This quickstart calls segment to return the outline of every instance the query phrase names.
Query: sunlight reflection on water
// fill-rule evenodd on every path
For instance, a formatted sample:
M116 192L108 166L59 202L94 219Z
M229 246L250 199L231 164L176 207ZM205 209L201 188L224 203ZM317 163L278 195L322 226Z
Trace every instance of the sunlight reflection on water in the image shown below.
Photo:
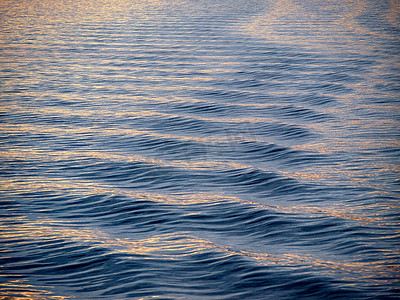
M399 155L398 83L399 67L398 41L400 1L307 1L287 0L217 1L141 1L109 0L15 1L7 0L0 3L0 88L1 226L1 296L35 299L152 298L216 299L371 298L395 298L399 279L399 199L398 195Z

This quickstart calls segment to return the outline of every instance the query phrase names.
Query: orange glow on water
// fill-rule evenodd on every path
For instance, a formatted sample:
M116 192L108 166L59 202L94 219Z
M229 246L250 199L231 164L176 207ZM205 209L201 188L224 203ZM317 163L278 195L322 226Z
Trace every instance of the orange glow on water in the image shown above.
M53 256L40 257L40 251L49 247L57 254L50 268L63 268L69 249L60 246L63 242L118 257L117 261L100 267L96 276L85 278L89 289L101 286L100 277L105 275L117 281L127 274L119 273L120 261L153 260L173 264L194 266L192 281L199 283L197 254L210 254L218 259L201 269L208 275L210 269L224 269L226 257L239 271L226 283L242 285L241 278L249 279L266 265L269 277L276 270L294 281L312 279L331 288L348 287L355 292L386 288L399 282L399 252L394 241L399 239L398 177L400 170L396 156L400 147L398 136L398 58L394 41L400 20L400 0L382 2L382 12L370 2L359 0L316 0L238 1L100 0L5 0L0 2L0 55L1 103L0 196L5 199L0 228L0 238L6 244L1 252L6 275L1 275L0 299L68 299L52 291L69 287L80 298L79 274L72 272L59 278L29 270ZM162 288L176 283L175 289L181 292L182 278L170 272L172 280L159 283ZM95 291L102 295L129 286L124 284ZM301 282L296 289L313 290L315 285ZM204 285L189 291L217 292ZM268 286L269 282L259 289L279 290L282 286ZM141 269L145 277L154 278L152 270ZM208 284L223 283L224 278L215 277ZM14 266L22 265L29 271L19 270Z

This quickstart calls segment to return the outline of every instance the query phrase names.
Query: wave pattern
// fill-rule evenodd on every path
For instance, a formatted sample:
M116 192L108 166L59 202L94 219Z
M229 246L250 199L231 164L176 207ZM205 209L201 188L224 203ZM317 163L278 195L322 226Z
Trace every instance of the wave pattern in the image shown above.
M7 1L0 2L0 76L1 80L0 199L0 298L9 299L356 299L396 299L399 295L400 266L399 189L398 47L400 6L397 1L300 1L294 0L202 1L99 1L95 0L63 1Z

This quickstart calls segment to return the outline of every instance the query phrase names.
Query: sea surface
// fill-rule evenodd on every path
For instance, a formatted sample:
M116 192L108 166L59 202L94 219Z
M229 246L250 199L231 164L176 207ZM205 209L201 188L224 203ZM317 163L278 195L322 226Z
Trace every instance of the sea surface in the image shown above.
M390 299L400 299L400 58L400 0L25 0L1 0L0 8L0 299Z

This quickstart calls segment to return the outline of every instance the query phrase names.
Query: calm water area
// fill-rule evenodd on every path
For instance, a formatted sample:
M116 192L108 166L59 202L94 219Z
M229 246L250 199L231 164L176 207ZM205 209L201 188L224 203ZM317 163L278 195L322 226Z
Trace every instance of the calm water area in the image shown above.
M394 0L63 0L1 0L0 5L0 299L382 299L400 299L400 113L400 0Z

